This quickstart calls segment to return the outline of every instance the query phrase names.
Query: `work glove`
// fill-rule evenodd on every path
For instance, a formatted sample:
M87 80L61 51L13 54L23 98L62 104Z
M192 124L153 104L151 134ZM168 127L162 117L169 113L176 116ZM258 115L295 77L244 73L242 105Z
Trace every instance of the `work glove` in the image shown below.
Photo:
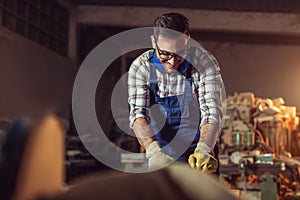
M157 168L155 169L161 168L167 166L173 162L174 162L174 159L168 155L163 152L160 146L158 141L153 141L148 147L146 150L146 157L148 160L148 168L153 169Z
M218 167L218 162L211 152L211 148L209 146L202 142L199 142L193 154L190 155L188 161L189 165L194 169L200 170L204 173L216 172Z

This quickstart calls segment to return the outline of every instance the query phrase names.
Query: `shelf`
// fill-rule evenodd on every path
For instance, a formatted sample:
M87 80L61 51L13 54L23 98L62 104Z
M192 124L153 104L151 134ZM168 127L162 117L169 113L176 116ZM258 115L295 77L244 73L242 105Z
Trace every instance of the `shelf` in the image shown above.
M0 23L5 27L36 42L53 50L57 52L62 55L67 55L68 45L68 25L69 17L68 10L52 0L0 0Z

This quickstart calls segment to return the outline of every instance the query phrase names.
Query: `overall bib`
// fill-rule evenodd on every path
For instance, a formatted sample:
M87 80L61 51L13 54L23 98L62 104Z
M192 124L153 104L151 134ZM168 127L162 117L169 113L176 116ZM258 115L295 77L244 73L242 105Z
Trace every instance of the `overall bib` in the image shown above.
M186 61L183 64L185 70L184 74L186 78L185 81L185 86L184 93L180 95L161 98L158 94L158 87L156 71L157 68L162 71L164 67L159 63L155 62L156 56L155 54L153 58L155 64L150 65L150 107L156 104L159 104L150 109L151 122L155 135L156 140L159 142L164 152L178 161L187 161L189 155L193 153L199 140L200 136L199 126L200 122L200 111L198 102L192 90L192 84L191 73L192 65ZM159 127L163 122L165 125Z

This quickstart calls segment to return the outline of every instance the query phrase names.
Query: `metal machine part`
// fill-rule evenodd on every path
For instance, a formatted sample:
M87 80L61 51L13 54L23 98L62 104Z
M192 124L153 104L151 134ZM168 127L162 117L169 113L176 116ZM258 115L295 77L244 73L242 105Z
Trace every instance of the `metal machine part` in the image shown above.
M220 178L227 183L231 189L238 190L242 199L300 199L300 161L293 155L299 155L299 151L300 137L295 137L299 135L293 133L299 133L299 118L296 114L295 107L284 106L284 101L282 98L272 99L265 99L255 98L253 93L241 93L227 98L227 116L225 116L225 125L221 135L220 150Z
M288 199L292 196L300 199L300 195L299 193L300 189L299 182L300 181L299 166L293 165L280 161L281 160L276 161L272 164L262 164L252 163L247 160L241 159L238 164L229 164L220 166L220 178L224 181L230 184L230 189L237 189L241 191L244 195L248 193L255 193L259 194L256 199ZM277 198L268 198L271 196ZM242 198L245 196L239 196Z

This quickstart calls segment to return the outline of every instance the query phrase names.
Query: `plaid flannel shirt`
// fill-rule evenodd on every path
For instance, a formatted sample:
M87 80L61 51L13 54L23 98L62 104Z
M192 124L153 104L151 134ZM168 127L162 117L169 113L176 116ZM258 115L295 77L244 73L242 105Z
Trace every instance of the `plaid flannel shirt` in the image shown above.
M219 66L215 58L203 48L194 48L193 55L187 55L191 56L190 62L197 65L193 67L191 74L192 82L192 87L195 96L198 100L201 116L200 127L205 124L215 124L219 126L222 116L222 96L224 87ZM151 120L149 115L150 97L150 65L153 61L154 50L148 50L134 60L130 67L128 75L128 88L130 111L129 119L131 129L133 125L133 123L136 119L141 117L146 119L150 122ZM157 82L159 90L158 89L158 94L161 98L171 96L184 94L185 85L185 76L178 74L176 75L167 73L163 70L156 68ZM188 53L192 53L191 49L189 49Z

